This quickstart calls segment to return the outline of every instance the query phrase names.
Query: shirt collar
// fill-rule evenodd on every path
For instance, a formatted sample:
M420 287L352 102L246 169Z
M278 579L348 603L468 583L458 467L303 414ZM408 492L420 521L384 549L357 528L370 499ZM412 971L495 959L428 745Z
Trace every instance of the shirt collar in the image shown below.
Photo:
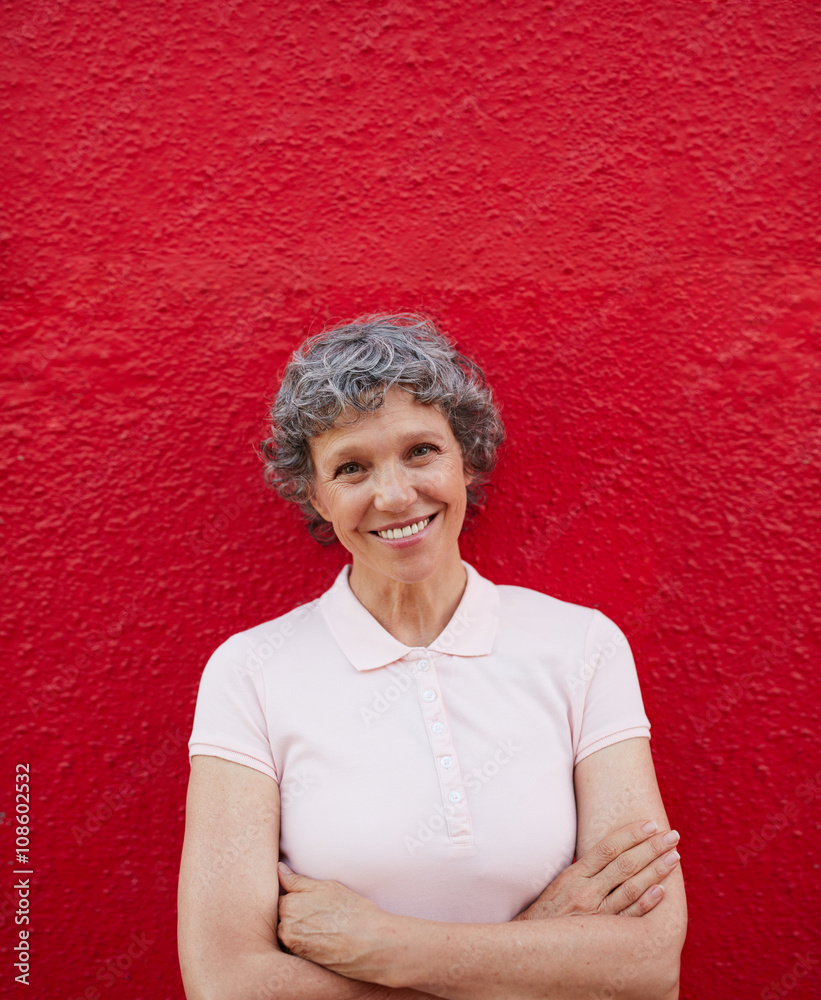
M387 631L358 600L351 589L348 579L352 564L346 564L322 600L321 611L343 652L357 670L370 670L395 662L415 650L421 652L422 647L407 647ZM430 651L465 656L485 655L491 652L499 621L499 598L496 586L482 576L469 564L462 560L467 573L467 584L460 603L448 624L436 639L425 648Z

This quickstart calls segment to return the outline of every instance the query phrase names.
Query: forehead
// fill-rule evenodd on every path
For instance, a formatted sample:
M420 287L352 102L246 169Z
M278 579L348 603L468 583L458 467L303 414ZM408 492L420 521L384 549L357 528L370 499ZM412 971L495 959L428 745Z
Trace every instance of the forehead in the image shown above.
M422 435L436 435L454 441L447 417L436 406L419 403L412 394L400 388L393 387L385 393L383 405L373 411L363 412L352 410L345 411L333 427L309 440L311 452L317 459L330 461L353 449L374 448L404 444Z

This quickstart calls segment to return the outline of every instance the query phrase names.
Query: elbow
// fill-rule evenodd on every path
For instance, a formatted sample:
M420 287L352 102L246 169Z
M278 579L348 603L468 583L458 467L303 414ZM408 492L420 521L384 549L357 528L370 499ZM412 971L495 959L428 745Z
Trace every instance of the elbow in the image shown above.
M182 970L182 975L183 989L185 1000L214 1000L213 996L208 990L207 985L200 981L196 981Z
M183 983L185 1000L246 1000L250 996L262 998L266 1000L278 1000L287 996L285 992L279 992L274 984L259 985L253 993L249 994L247 988L242 987L237 983L215 981L210 983L200 981L195 984L189 984L185 979Z
M653 935L648 935L632 957L633 977L628 976L627 981L615 985L623 987L615 990L615 995L624 1000L678 1000L680 987L680 959L683 941L678 939L671 940L667 937L660 939Z
M225 1000L230 995L219 983L217 977L210 974L205 969L204 963L198 967L198 971L194 971L197 966L190 966L181 961L180 966L184 995L187 1000Z
M185 1000L247 1000L252 997L256 1000L286 1000L293 990L294 980L285 969L284 955L276 948L276 955L269 953L239 953L229 961L214 962L204 953L197 962L180 963Z
M679 996L680 983L679 964L674 967L667 964L660 963L646 965L630 984L616 981L611 984L615 987L624 986L621 990L615 989L612 994L622 1000L678 1000Z
M669 966L665 969L661 970L655 990L652 994L648 994L648 1000L652 997L655 1000L678 1000L680 989L680 963L677 959L673 966Z
M630 994L632 1000L678 1000L680 989L681 956L687 932L687 916L686 907L683 903L678 912L667 918L662 925L653 927L649 922L645 925L647 933L640 946L636 957L646 971L642 989Z
M634 1000L678 1000L680 988L680 961L681 947L669 944L657 952L648 964L647 975L643 988Z

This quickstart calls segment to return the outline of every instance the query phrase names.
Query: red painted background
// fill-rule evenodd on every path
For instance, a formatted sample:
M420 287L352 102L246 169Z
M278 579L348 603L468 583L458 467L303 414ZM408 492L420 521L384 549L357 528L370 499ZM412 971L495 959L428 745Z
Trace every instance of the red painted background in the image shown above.
M320 549L301 528L297 513L265 489L253 445L266 435L265 410L288 354L307 332L367 310L426 310L484 367L501 403L510 437L486 509L462 554L492 581L530 586L607 612L630 637L653 730L652 747L669 816L680 832L691 923L683 960L683 998L811 998L821 986L818 840L821 763L817 749L819 432L819 6L810 2L381 2L29 0L2 4L4 151L5 355L3 612L11 653L4 658L0 996L181 999L175 940L175 896L188 768L186 748L199 676L209 654L227 637L316 596L332 582L345 553ZM32 765L32 987L14 986L13 764Z

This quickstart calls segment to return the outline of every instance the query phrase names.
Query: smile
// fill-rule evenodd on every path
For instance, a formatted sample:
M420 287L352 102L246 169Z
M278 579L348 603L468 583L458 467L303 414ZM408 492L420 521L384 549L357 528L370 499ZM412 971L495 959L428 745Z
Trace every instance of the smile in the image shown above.
M399 528L383 530L372 532L382 538L390 540L409 537L424 530L435 515L433 515L410 525Z

